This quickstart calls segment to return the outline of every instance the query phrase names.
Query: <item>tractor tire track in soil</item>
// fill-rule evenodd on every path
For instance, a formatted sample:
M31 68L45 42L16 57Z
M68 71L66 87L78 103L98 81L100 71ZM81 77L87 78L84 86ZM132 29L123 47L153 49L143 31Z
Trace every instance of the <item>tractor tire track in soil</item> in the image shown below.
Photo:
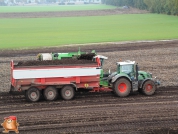
M0 118L3 123L3 118L7 116L14 115L18 117L18 121L20 124L19 129L20 133L29 134L40 133L38 134L57 133L122 133L124 134L129 133L133 133L138 134L143 133L147 134L154 133L168 133L172 134L178 132L178 87L164 87L157 89L156 93L152 96L145 96L141 94L135 93L131 94L129 97L123 98L117 97L111 93L84 93L78 92L74 100L68 101L63 101L59 96L58 100L50 102L43 99L40 102L34 103L27 102L24 95L22 93L14 95L11 95L7 93L2 93L0 96ZM0 131L4 130L1 127Z

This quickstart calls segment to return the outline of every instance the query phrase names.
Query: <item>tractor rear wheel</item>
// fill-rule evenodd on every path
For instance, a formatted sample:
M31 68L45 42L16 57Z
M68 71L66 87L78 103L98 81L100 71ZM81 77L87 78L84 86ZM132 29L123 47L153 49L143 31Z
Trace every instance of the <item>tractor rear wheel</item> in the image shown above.
M70 100L74 98L75 94L74 88L71 86L64 86L61 90L61 97L65 100Z
M35 102L39 101L41 94L38 88L34 87L32 87L28 89L25 93L26 100L31 102Z
M44 94L44 98L48 101L51 101L56 100L58 96L58 92L56 88L52 86L48 86L45 90L44 88L43 96Z
M156 87L155 83L151 80L147 80L143 85L142 89L142 93L146 95L153 95L155 93Z
M129 95L131 90L131 83L129 82L130 81L125 78L121 78L119 79L115 82L114 89L113 89L116 95L121 97L125 97Z

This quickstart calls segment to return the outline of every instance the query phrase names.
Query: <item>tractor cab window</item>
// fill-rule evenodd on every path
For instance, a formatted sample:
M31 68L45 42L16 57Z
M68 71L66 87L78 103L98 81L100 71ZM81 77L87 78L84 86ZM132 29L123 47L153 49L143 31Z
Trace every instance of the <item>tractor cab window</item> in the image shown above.
M121 68L121 72L128 74L132 72L133 70L133 65L122 65Z

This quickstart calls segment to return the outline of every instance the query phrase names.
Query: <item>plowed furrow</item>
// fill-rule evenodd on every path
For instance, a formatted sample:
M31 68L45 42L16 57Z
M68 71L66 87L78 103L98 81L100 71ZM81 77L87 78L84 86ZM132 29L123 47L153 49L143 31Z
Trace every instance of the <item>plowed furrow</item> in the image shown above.
M135 93L125 98L121 98L116 96L111 93L77 93L77 94L74 100L66 101L59 99L56 101L49 102L49 101L42 100L36 103L31 103L26 101L24 95L13 95L5 94L2 96L0 96L0 118L2 119L11 115L14 115L18 117L18 122L20 123L19 130L22 133L26 134L37 133L41 133L45 134L45 132L50 133L93 133L112 132L131 133L136 132L143 133L153 131L160 133L163 128L167 131L173 131L173 129L178 129L178 94L176 88L160 88L155 95L151 96L146 96ZM0 128L0 132L4 129Z

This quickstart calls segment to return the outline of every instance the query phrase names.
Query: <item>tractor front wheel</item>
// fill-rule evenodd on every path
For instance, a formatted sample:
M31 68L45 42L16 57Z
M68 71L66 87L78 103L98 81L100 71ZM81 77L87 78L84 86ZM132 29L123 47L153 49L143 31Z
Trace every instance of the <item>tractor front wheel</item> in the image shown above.
M146 81L143 85L142 89L142 93L146 95L153 95L155 93L156 87L155 83L151 80Z
M121 78L119 79L115 82L114 89L113 89L116 95L121 97L125 97L129 95L131 90L131 83L129 82L130 81L124 78Z

